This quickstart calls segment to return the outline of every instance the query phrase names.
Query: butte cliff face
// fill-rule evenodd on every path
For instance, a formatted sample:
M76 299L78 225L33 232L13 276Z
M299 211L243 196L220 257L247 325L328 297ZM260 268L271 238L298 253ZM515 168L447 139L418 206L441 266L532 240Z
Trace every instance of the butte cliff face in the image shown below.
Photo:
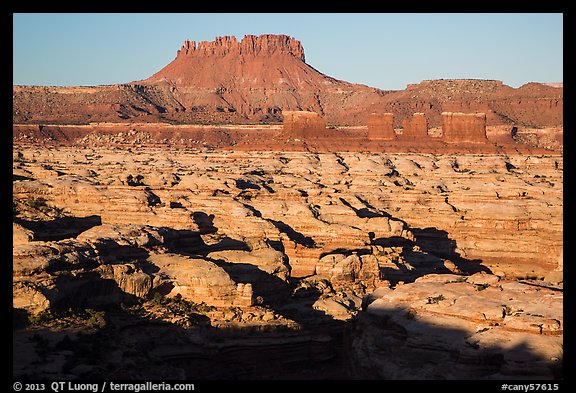
M89 87L13 86L13 122L18 123L39 123L78 124L92 122L117 122L238 123L281 122L283 111L309 111L319 113L330 125L366 125L369 113L394 113L395 126L399 127L416 112L424 113L430 125L436 127L441 125L441 112L486 112L488 125L509 124L541 127L562 125L563 89L533 82L516 89L497 81L477 80L441 80L425 81L398 91L388 91L338 80L323 74L305 62L304 50L301 42L289 36L268 34L259 36L249 35L238 41L234 36L217 37L214 41L195 42L186 40L173 61L150 78L125 84Z
M235 113L241 118L267 120L279 120L282 110L308 110L335 118L337 105L347 106L344 100L334 100L337 96L354 95L364 99L371 95L377 95L378 90L333 79L320 73L306 63L303 48L299 40L283 35L266 35L256 36L248 35L238 42L235 37L218 37L212 42L202 41L197 44L193 41L186 41L173 61L160 71L149 78L137 83L161 87L169 87L170 92L186 111L195 112L216 112Z
M351 111L364 112L364 102L372 101L384 93L378 89L337 80L319 72L305 62L304 51L300 41L285 35L248 35L239 41L234 37L218 37L213 41L194 42L186 40L173 61L148 79L120 85L79 88L37 87L14 86L14 123L74 123L127 121L162 121L192 123L213 123L278 122L282 120L282 110L305 110L319 113L333 123L346 123Z

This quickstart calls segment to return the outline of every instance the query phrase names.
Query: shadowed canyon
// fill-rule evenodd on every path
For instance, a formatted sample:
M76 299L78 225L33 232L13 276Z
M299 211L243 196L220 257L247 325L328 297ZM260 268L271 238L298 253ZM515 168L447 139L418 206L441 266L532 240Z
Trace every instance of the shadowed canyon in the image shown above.
M185 42L173 62L146 80L115 86L69 87L13 86L13 376L22 379L200 380L205 379L562 379L563 350L563 153L562 88L533 83L514 89L496 81L462 80L426 81L402 91L385 91L329 78L306 64L301 42L287 36L218 37L214 42Z

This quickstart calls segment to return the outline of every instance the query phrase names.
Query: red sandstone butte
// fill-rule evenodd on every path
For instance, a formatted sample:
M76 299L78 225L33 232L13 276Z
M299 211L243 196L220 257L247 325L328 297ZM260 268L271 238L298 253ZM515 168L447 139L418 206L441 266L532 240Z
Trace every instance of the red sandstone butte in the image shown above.
M442 138L445 142L452 143L459 143L463 142L468 143L482 143L487 142L486 129L486 113L469 113L471 114L448 112L443 112L442 115Z
M402 139L408 139L415 140L421 138L428 138L428 125L426 117L424 113L414 113L411 119L407 119L403 121L403 132L401 136Z
M229 114L227 123L249 119L261 121L281 121L281 108L287 110L303 110L321 113L326 116L323 106L328 104L331 122L342 122L338 109L342 106L341 93L349 94L351 102L369 102L377 96L378 89L337 80L324 75L305 63L304 51L300 41L285 35L266 34L258 36L247 35L241 40L228 36L198 43L186 41L173 61L152 76L136 83L162 90L161 96L172 96L163 98L168 104L175 100L182 105L181 118L196 117L205 112L216 113L218 117Z
M284 134L290 138L303 140L303 139L323 136L326 130L326 122L318 113L307 111L283 111L284 120L283 121L283 126Z
M376 113L368 114L367 122L368 132L368 139L384 139L391 140L396 138L393 124L394 118L394 113L384 113L380 114Z
M185 40L184 44L178 52L177 50L177 56L223 56L228 55L237 56L246 55L250 56L263 55L289 54L305 62L304 51L300 42L286 35L279 35L267 34L262 36L246 35L239 43L235 36L216 37L215 41L203 41L199 42L197 47L195 41Z

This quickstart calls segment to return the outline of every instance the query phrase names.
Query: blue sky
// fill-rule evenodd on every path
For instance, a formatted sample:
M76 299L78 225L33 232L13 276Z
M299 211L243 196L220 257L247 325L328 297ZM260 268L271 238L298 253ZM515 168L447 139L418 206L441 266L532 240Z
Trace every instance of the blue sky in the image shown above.
M248 34L287 34L301 41L306 55L306 62L322 73L338 79L384 89L404 89L408 83L417 83L425 79L446 79L459 78L496 79L516 88L528 82L563 82L563 15L559 13L468 13L464 14L372 13L300 13L164 14L144 13L138 14L52 13L36 14L13 14L13 83L29 85L56 85L67 86L123 83L147 78L173 60L184 40L212 40L217 36L234 35L239 39Z

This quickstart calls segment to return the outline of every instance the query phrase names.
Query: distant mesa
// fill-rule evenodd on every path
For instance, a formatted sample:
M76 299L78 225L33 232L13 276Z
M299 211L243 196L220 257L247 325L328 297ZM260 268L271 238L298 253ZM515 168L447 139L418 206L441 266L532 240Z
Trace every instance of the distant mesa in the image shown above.
M286 35L265 34L260 36L246 35L240 42L233 36L216 37L214 41L204 41L200 42L185 40L173 61L152 76L136 83L159 85L169 83L176 87L196 86L211 89L210 93L228 97L230 94L231 102L226 97L222 103L234 105L236 97L232 93L251 87L271 87L281 88L286 86L276 86L278 81L284 79L286 84L292 84L291 77L299 77L305 80L313 80L318 77L317 72L305 64L304 50L300 41Z
M563 88L563 83L561 82L557 82L559 83L542 83L543 85L556 88Z

